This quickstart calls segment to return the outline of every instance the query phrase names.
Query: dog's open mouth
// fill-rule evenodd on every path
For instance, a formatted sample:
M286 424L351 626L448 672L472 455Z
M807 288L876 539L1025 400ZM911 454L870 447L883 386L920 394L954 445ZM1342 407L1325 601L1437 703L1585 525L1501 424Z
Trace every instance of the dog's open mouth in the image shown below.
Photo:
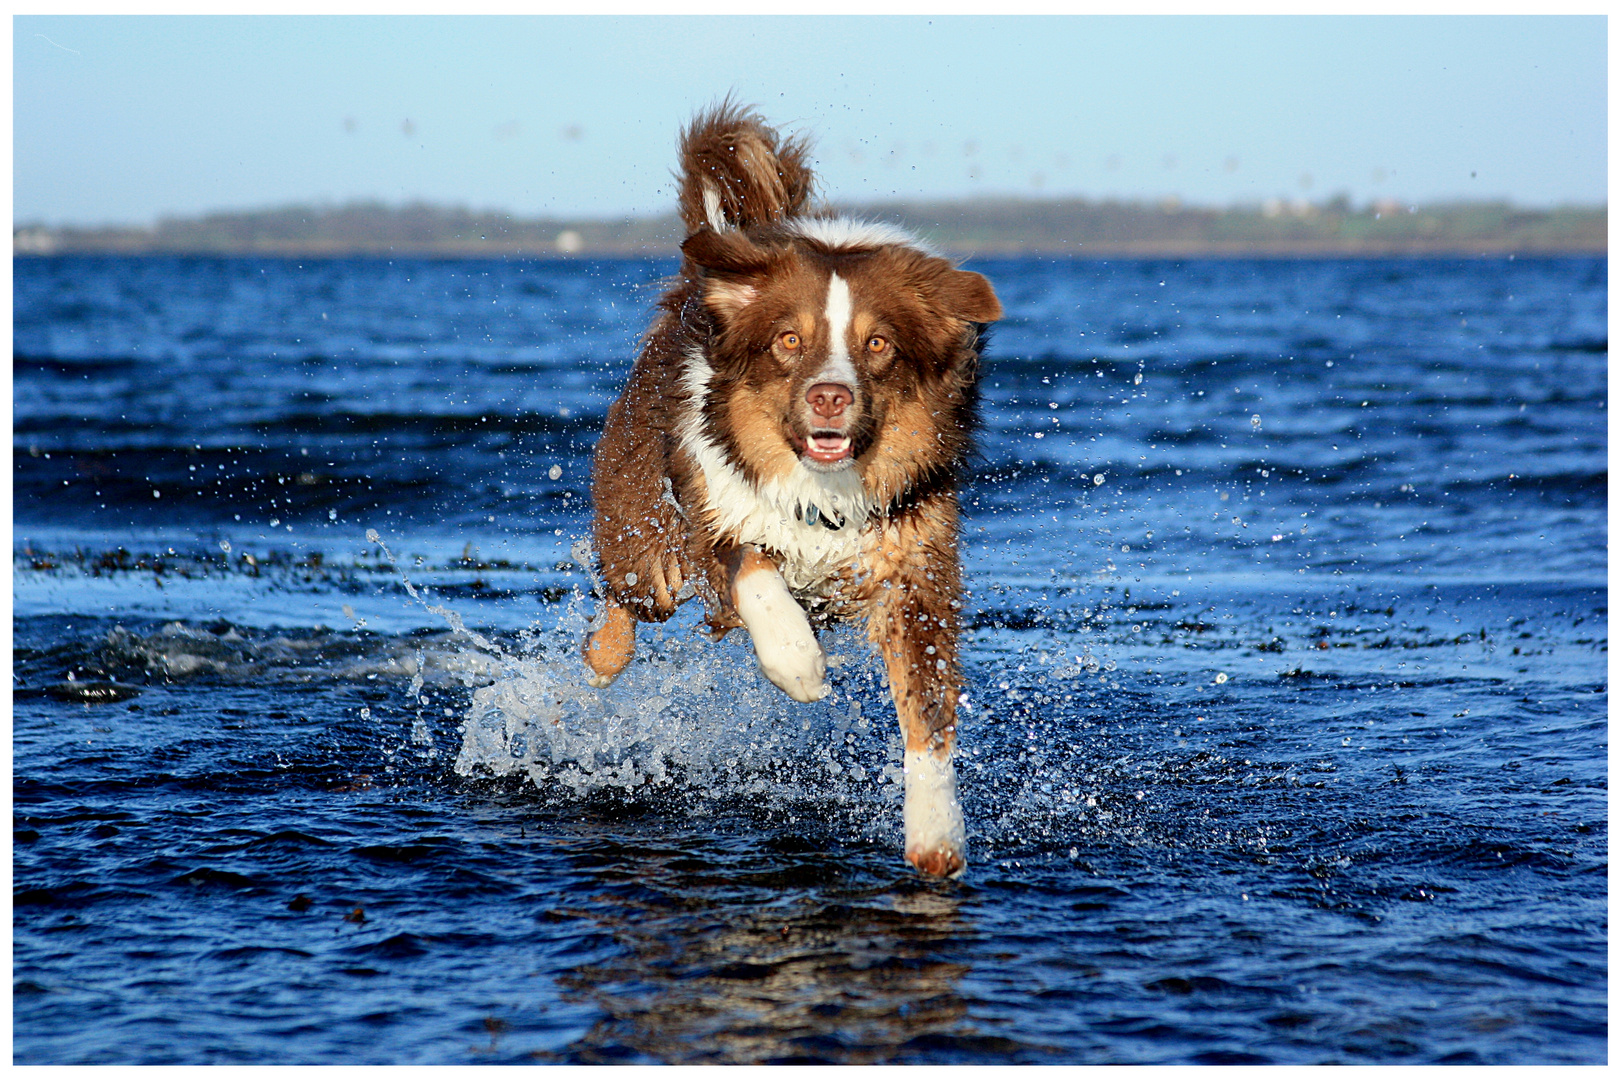
M812 460L824 464L833 464L848 459L851 455L852 443L849 437L836 432L823 431L811 433L809 438L803 445L803 453Z

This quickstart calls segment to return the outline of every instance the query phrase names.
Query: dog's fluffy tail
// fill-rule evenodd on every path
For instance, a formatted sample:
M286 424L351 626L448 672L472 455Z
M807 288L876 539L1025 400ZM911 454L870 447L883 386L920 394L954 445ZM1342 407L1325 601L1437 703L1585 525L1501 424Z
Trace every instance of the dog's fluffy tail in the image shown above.
M726 100L695 118L680 142L681 170L679 196L680 213L689 236L706 224L717 231L780 222L801 213L811 197L812 175L806 160L809 148L801 138L781 139L755 111Z

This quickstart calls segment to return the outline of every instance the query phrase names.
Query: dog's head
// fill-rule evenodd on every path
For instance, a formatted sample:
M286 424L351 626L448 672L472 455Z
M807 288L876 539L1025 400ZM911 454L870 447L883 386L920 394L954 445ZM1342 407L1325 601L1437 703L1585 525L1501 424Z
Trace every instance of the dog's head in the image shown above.
M706 355L712 371L704 404L705 428L755 483L782 478L799 467L819 475L855 469L875 505L887 504L928 474L952 471L968 450L974 403L978 337L984 325L1001 317L1002 309L987 279L924 251L899 230L832 219L806 219L772 230L699 229L682 244L711 328Z

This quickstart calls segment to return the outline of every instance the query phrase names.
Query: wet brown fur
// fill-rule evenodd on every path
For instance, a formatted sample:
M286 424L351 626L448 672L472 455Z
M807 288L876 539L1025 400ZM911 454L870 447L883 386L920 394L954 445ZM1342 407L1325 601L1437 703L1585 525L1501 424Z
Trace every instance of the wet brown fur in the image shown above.
M702 184L706 180L716 186L727 221L763 224L780 221L805 211L812 194L812 174L805 160L809 149L804 139L782 139L753 112L726 101L697 117L683 135L680 143L679 210L689 236L707 223Z
M665 621L688 595L701 596L715 637L742 624L731 597L738 572L782 557L721 532L703 470L680 440L679 426L690 405L682 375L689 350L701 349L712 372L700 429L742 476L755 485L791 474L812 428L803 400L807 382L831 346L824 313L830 273L848 282L854 303L848 350L859 376L847 418L855 467L875 509L859 539L859 556L800 601L815 619L859 619L883 657L908 748L947 754L952 744L961 674L958 653L961 582L956 488L975 422L978 334L1002 312L988 281L912 246L890 243L827 244L793 231L806 212L812 183L803 142L781 139L752 112L725 103L696 119L681 141L680 211L688 231L680 271L662 299L624 392L611 409L593 462L594 539L605 596L585 657L599 677L615 676L632 658L634 621ZM726 222L718 231L709 220L704 184L717 196ZM796 354L780 344L784 326L804 336ZM862 346L876 334L890 343L885 354L871 354Z

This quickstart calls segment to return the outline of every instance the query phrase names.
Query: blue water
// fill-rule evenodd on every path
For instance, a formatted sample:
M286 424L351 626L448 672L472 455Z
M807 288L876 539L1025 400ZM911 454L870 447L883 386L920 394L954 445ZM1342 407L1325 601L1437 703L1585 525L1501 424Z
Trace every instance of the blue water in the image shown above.
M911 1062L1032 1063L1603 1063L1607 1037L1606 265L1602 259L1291 261L978 261L1007 306L985 365L985 431L964 499L969 612L962 776L972 864L961 883L921 880L900 859L898 739L878 668L853 632L832 639L835 694L797 706L761 680L740 634L712 646L689 611L643 639L641 659L608 693L588 689L573 650L591 607L579 542L588 534L588 455L670 262L25 258L14 261L14 1060L23 1063Z

